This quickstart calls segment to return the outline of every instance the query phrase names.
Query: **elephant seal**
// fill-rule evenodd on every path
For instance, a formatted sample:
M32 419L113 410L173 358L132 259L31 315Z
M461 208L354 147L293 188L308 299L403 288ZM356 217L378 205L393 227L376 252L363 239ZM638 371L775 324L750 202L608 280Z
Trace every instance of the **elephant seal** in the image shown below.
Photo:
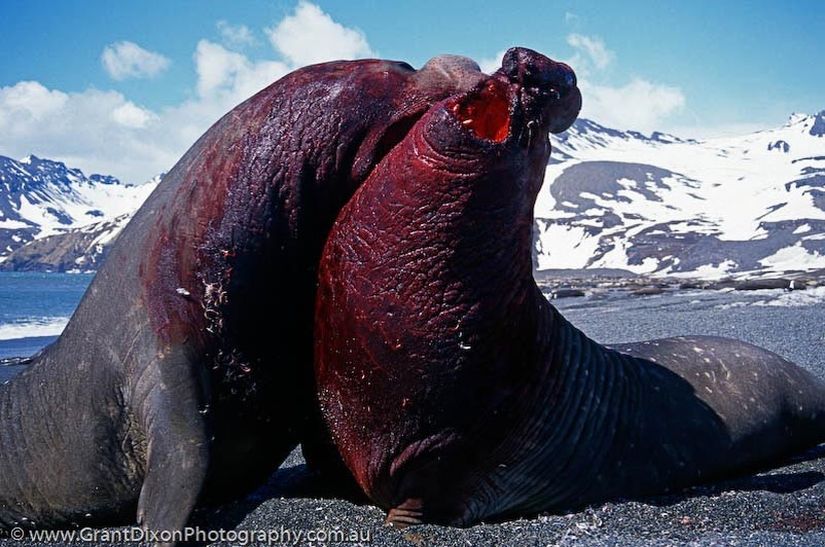
M242 494L262 482L297 444L313 421L312 334L316 270L325 237L340 208L377 163L436 101L473 87L484 76L470 59L441 55L417 71L405 63L377 60L325 63L292 72L232 110L207 131L170 171L123 231L60 338L36 357L30 368L0 388L0 526L60 527L99 522L135 522L155 531L181 530L198 500L217 501Z
M532 51L516 48L507 52L502 69L470 92L437 103L375 169L337 218L322 256L316 315L316 375L322 412L343 459L368 496L388 512L388 522L401 526L423 522L469 525L483 519L568 510L613 499L655 494L764 465L825 439L825 385L810 374L770 352L739 341L710 337L680 337L609 347L597 344L565 320L545 299L533 280L531 258L532 211L550 152L548 133L568 127L581 105L572 70Z

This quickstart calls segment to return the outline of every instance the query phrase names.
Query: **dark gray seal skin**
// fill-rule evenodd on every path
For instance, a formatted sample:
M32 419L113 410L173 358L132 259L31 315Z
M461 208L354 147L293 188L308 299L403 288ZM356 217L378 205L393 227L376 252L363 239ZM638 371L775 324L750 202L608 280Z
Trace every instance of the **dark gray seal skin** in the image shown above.
M562 317L545 299L533 280L531 258L533 208L550 152L548 130L564 130L578 114L571 72L533 51L516 49L507 53L502 69L470 93L439 102L386 157L341 212L322 255L316 317L316 374L322 413L345 462L370 499L388 511L388 522L401 526L429 521L464 526L488 519L570 510L611 500L652 495L768 465L825 439L825 385L812 375L775 354L740 341L710 337L684 337L608 347L591 340Z
M30 368L0 388L0 526L62 527L105 522L138 522L151 530L177 530L184 526L196 501L219 501L245 493L265 479L313 426L312 330L316 269L323 243L337 212L380 159L434 102L472 87L483 75L471 59L441 55L417 71L405 63L376 60L325 63L298 70L266 88L224 116L183 156L125 228L59 340L35 357Z

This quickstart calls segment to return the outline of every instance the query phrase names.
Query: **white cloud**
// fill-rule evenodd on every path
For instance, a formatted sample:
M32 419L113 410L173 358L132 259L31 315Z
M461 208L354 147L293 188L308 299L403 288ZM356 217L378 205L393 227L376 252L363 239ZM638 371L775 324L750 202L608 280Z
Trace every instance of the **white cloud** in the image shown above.
M68 95L60 91L48 89L38 82L34 81L22 81L13 86L0 88L0 124L8 124L12 119L20 122L29 121L39 121L47 116L60 110L67 103Z
M229 51L219 45L207 40L200 40L197 45L194 57L197 75L197 91L200 96L208 96L220 89L230 86L237 74L248 69L249 61L244 55Z
M356 29L347 28L336 22L316 5L302 0L296 8L293 14L286 17L274 27L265 30L274 48L290 63L296 65L304 65L339 59L353 59L374 56L363 33Z
M161 54L149 51L130 41L121 41L106 46L101 56L101 61L107 73L115 80L122 80L130 78L155 77L169 67L171 61Z
M586 81L579 81L583 96L582 116L595 120L605 125L622 129L633 129L647 131L661 129L663 120L683 108L686 101L682 91L676 87L652 83L644 79L636 78L627 84L619 87L614 87L592 84Z
M195 89L190 98L176 105L153 111L136 104L118 92L91 89L73 94L49 88L35 81L22 81L7 87L0 87L0 154L19 158L29 154L61 160L86 172L112 174L127 182L140 183L162 171L168 170L208 127L237 104L290 71L309 63L336 58L351 58L373 54L363 34L340 25L314 5L302 1L293 13L267 31L282 54L282 59L253 59L229 48L229 40L223 45L204 39L197 42L193 55L194 69L197 77ZM124 48L109 45L115 74L125 77L136 72L148 75L145 64L129 62L130 55L120 55Z
M165 148L166 141L155 136L161 132L155 115L129 101L119 92L92 89L79 93L67 93L48 89L36 82L21 82L12 86L0 88L0 149L5 156L20 157L33 153L40 156L60 159L87 172L99 172L124 176L133 182L141 182L159 170L158 165L169 165L175 158Z
M481 59L479 62L479 65L482 71L487 74L491 74L497 71L501 66L502 61L503 57L507 50L505 49L495 54L493 57Z
M584 53L597 69L601 70L607 67L613 61L615 54L606 47L603 41L599 38L574 33L567 36L567 43L578 52Z
M242 48L246 46L254 45L257 41L252 30L244 25L233 25L224 20L219 20L216 25L223 41L228 46L238 48Z
M221 98L238 103L289 72L291 67L279 61L252 61L242 54L230 51L218 44L202 39L197 45L194 57L197 75L197 92L201 98Z
M156 118L156 115L149 111L127 101L112 110L112 117L114 121L123 126L134 128L144 128L152 120Z
M621 85L610 85L604 82L606 73L616 60L616 54L609 49L600 37L574 33L567 36L567 43L574 49L574 56L564 61L572 66L577 73L578 83L583 95L582 117L589 118L605 125L622 129L630 129L646 131L667 129L664 124L670 116L681 111L685 107L686 99L682 91L677 87L650 81L640 77L632 77L629 82Z

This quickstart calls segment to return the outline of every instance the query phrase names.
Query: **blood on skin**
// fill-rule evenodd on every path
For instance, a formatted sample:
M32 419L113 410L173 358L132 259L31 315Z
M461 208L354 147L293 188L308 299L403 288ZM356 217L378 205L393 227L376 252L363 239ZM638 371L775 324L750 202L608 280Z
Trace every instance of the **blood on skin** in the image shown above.
M510 122L510 117L507 85L496 80L491 80L479 93L472 95L465 100L457 103L452 108L452 112L461 123L473 131L477 137L497 142L503 142L508 137Z

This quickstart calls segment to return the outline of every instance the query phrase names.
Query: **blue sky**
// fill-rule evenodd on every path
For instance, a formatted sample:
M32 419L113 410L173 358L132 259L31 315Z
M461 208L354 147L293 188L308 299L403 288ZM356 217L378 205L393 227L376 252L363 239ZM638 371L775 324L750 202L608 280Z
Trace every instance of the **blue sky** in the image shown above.
M416 66L437 53L465 54L492 68L509 45L525 45L572 64L579 74L584 94L584 115L610 126L648 131L659 129L696 137L741 133L783 123L792 111L812 112L825 109L825 42L821 37L825 24L825 4L818 1L770 2L604 2L523 0L517 3L420 1L406 2L186 1L148 2L1 0L0 19L5 22L0 38L0 154L18 157L30 153L61 159L86 170L111 173L135 183L171 166L200 133L229 108L280 75L305 64L331 58L376 56L406 60Z

